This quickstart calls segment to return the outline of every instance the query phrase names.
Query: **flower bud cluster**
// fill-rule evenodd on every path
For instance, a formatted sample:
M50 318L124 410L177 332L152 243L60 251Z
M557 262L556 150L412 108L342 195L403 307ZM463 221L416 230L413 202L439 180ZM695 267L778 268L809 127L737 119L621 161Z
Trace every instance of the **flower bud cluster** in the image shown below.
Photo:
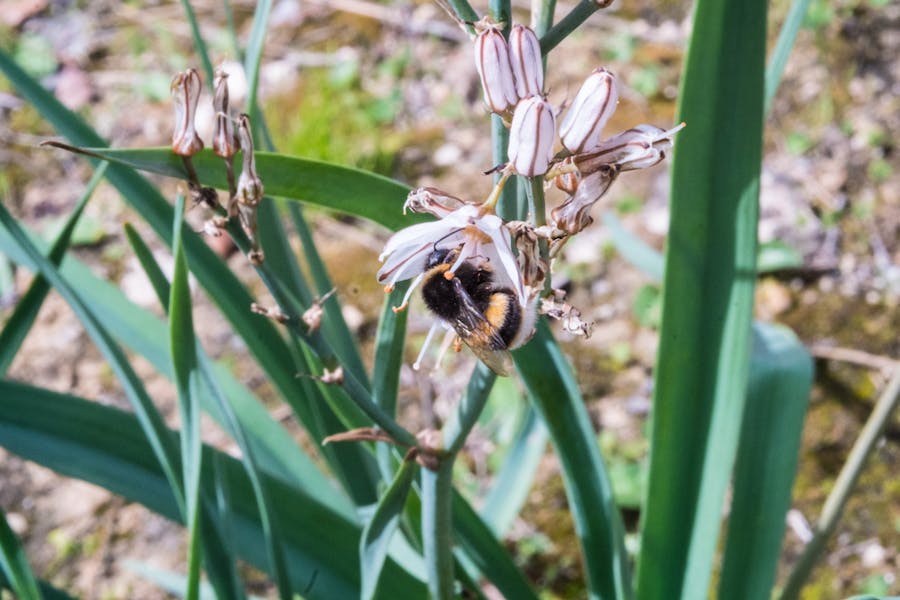
M229 199L226 211L227 218L238 217L242 227L252 244L252 248L248 256L255 265L264 261L256 239L256 210L263 197L263 183L256 171L253 141L249 117L242 113L237 121L237 129L229 110L228 74L220 68L215 74L213 102L215 121L212 145L213 152L225 161L229 184ZM196 202L201 202L215 209L219 208L216 190L201 186L191 163L191 157L203 149L204 145L196 130L196 113L202 86L201 78L195 69L189 69L173 77L171 85L175 114L175 122L172 139L172 150L182 157L188 173L188 184ZM205 224L204 231L213 236L219 236L224 228L225 221L213 219ZM232 159L242 149L242 170L235 184Z
M501 27L486 17L474 25L478 31L475 41L474 52L476 66L482 85L485 103L494 112L502 115L516 108L520 100L543 95L544 73L539 41L533 30L522 25L514 25L510 31L508 43L501 30Z

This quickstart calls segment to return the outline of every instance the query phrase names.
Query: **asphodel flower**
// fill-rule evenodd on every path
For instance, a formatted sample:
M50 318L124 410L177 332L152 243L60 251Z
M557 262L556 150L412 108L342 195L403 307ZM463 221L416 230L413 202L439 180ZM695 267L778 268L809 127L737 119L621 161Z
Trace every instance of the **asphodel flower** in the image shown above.
M551 216L557 228L570 235L578 233L594 221L589 213L593 205L607 192L619 173L616 167L608 165L585 176L581 177L573 194L561 205L551 210Z
M520 25L514 25L510 31L508 44L510 61L513 72L517 94L519 98L524 98L543 95L544 74L542 57L538 38L531 28Z
M493 112L501 114L515 106L519 99L509 55L508 45L500 29L494 24L482 20L477 26L481 29L477 35L474 46L474 53L476 68L481 80L485 102Z
M182 156L191 156L203 149L204 145L196 131L195 124L195 116L202 85L199 75L195 69L189 69L175 75L170 86L175 112L175 125L172 137L172 148L175 153Z
M603 68L598 68L593 71L580 88L571 106L567 111L560 125L560 137L564 147L574 154L592 151L599 145L604 127L615 110L618 99L618 93L616 80L612 73Z
M553 150L556 132L555 119L553 108L545 98L538 96L533 96L520 101L515 110L510 131L508 154L509 160L517 174L530 177L546 174L554 154Z

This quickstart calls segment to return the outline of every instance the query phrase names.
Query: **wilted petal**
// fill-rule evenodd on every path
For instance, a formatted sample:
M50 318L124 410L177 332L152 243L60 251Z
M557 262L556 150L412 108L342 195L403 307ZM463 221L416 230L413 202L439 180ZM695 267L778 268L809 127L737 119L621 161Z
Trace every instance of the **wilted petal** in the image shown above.
M489 25L479 32L476 38L474 46L474 52L476 67L482 82L485 103L496 113L502 113L515 106L518 99L512 68L510 63L507 43L500 29L493 25Z
M195 116L202 84L199 75L195 69L189 69L173 77L170 89L172 94L175 112L175 125L172 138L172 148L176 154L184 156L191 156L202 150L204 146L195 129Z
M428 213L438 218L442 218L465 205L466 203L462 200L433 187L424 187L415 189L409 193L403 208L405 214L406 210L417 213Z
M575 193L571 196L560 206L551 211L551 216L559 229L571 235L578 233L594 221L589 214L591 208L608 190L618 174L617 168L608 166L582 178Z
M548 169L553 156L553 148L555 136L555 118L552 106L545 98L533 96L519 102L515 110L511 127L508 154L509 160L518 174L525 176L543 175Z
M684 127L683 123L667 131L651 125L640 125L603 141L595 151L575 156L575 163L583 174L592 172L606 165L614 165L621 171L632 170L652 166L660 162L671 147L674 134Z
M220 69L216 71L214 100L215 122L212 146L214 154L226 158L230 158L239 150L240 146L229 111L229 104L228 75L224 70Z
M514 77L517 94L519 98L524 98L543 95L544 71L539 41L533 30L522 25L514 25L511 30L509 36L509 55Z
M583 84L562 121L560 128L560 136L564 147L574 154L593 150L600 142L604 126L615 110L618 99L618 93L616 80L612 73L602 68L594 70Z

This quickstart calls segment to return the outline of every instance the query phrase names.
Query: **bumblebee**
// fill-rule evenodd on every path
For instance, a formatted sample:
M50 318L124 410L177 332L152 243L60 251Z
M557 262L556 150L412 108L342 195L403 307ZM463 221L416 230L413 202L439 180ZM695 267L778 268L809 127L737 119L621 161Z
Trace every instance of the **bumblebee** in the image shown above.
M523 311L513 290L496 284L494 274L487 263L476 266L464 261L452 274L449 270L458 257L458 249L436 249L428 256L422 286L422 296L427 307L437 316L451 325L458 335L486 365L499 375L509 375L512 363L509 349L517 347L521 343L519 339L523 323Z

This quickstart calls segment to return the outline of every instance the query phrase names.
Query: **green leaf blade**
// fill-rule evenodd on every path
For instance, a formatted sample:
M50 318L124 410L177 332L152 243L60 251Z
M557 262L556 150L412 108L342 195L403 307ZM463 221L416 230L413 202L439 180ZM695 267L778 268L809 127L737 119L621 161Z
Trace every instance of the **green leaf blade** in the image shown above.
M723 505L737 447L749 368L753 294L755 274L759 176L762 152L763 84L766 30L766 3L761 0L736 3L725 0L698 0L681 92L679 116L688 126L677 135L673 166L671 222L666 255L662 327L655 379L649 481L643 516L636 595L647 600L677 597L706 597Z
M801 437L813 376L812 357L790 330L779 326L757 324L754 328L754 349L747 401L735 469L733 496L719 587L719 598L768 600L774 586L786 517L791 504L791 492L799 458Z
M0 507L0 575L5 575L14 594L22 600L41 600L41 595L38 583L34 576L19 540L15 533L8 524L4 511Z

